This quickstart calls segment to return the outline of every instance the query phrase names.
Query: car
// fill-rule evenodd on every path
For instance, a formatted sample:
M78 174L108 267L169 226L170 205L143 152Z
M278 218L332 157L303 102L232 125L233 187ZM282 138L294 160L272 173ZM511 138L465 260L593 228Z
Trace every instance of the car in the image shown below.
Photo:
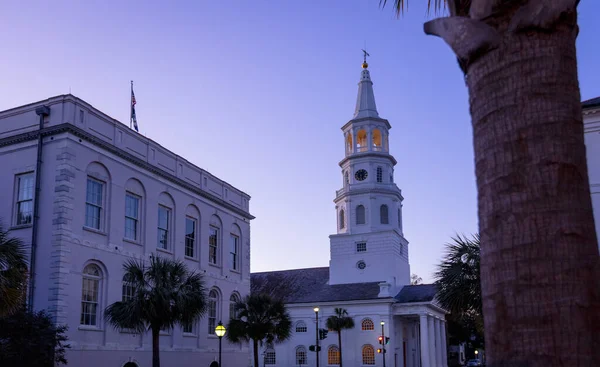
M482 362L480 360L476 359L472 359L472 360L467 361L466 366L469 367L480 367L482 366Z

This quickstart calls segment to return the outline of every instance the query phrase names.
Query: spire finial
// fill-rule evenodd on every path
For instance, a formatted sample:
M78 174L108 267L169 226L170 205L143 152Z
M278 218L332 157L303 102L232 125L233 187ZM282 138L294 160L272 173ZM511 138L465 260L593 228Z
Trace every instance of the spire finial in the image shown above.
M367 69L368 67L367 59L368 55L370 58L370 54L364 49L362 49L364 56L363 54L364 58L363 60L362 67L363 69Z

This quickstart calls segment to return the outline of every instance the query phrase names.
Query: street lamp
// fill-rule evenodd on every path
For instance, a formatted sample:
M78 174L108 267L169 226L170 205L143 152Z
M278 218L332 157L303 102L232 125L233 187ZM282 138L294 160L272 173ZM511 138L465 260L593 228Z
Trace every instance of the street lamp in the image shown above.
M479 354L478 350L475 350L474 353L477 360L478 358L478 354Z
M218 324L215 328L215 334L218 336L219 340L219 357L218 359L219 367L221 367L221 363L222 345L222 338L225 334L226 333L226 329L224 325L223 325L221 321L220 320Z
M385 352L386 352L385 347L385 337L384 328L385 322L383 321L381 321L381 327L382 345L382 351L383 363L383 367L387 366L386 365Z
M319 332L318 317L319 309L320 308L316 307L314 309L316 321L316 343L315 347L316 357L316 367L319 367Z

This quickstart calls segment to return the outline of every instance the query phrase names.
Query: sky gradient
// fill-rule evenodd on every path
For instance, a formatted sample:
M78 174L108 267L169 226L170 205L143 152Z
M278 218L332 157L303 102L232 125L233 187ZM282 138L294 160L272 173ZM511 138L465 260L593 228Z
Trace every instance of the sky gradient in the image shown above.
M379 0L243 1L142 1L28 1L26 6L13 0L0 2L0 110L70 92L127 125L129 120L130 80L134 80L137 103L136 110L141 133L251 195L250 209L256 218L251 224L252 272L329 265L329 235L337 231L333 198L342 185L342 175L338 163L345 155L341 127L353 116L364 43L372 56L369 61L379 115L391 121L390 150L397 160L394 179L404 194L404 233L409 242L411 270L429 282L443 253L443 245L456 233L473 234L477 229L476 196L471 128L466 87L452 51L441 39L424 35L421 24L427 20L424 0L411 0L409 12L398 20L390 7L380 9ZM600 96L600 54L596 53L600 24L593 16L600 13L600 3L584 0L579 5L581 31L578 40L579 75L583 99Z

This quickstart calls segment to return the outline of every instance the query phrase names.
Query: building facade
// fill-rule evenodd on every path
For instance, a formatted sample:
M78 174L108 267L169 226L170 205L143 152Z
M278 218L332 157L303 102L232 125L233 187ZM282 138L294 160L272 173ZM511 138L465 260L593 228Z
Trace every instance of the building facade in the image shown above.
M343 187L335 193L335 205L337 233L330 236L330 267L256 273L251 276L252 292L265 292L285 300L294 324L291 339L280 345L265 346L261 351L265 366L316 366L319 357L319 366L335 366L340 364L338 334L330 331L325 339L318 341L318 329L325 328L326 319L334 314L334 308L344 308L355 321L355 328L342 332L342 350L343 366L350 367L383 365L397 367L432 367L447 366L445 311L435 301L436 288L432 285L410 285L409 245L403 234L402 221L402 195L394 180L395 158L390 154L389 137L390 123L378 115L368 65L365 60L362 66L354 117L342 127L345 156L340 163ZM383 345L378 342L380 336L389 337L389 342ZM309 350L319 342L321 349L318 353Z
M590 188L594 213L600 213L600 97L599 97L582 102L584 129L584 135L586 147ZM595 225L597 234L600 234L600 214L595 214ZM600 240L599 247L600 249Z
M151 338L149 332L142 335L118 331L107 324L102 311L109 305L127 296L127 284L123 278L123 263L130 258L145 261L151 256L182 259L191 270L204 274L209 298L209 313L194 325L164 331L160 337L161 359L165 366L207 366L217 358L218 339L214 334L215 323L229 320L231 305L249 292L250 282L250 196L130 129L75 96L63 95L0 112L0 164L4 173L0 178L0 215L4 227L33 247L31 261L33 273L29 299L35 310L48 310L57 323L67 325L70 349L66 355L70 366L149 366L151 362ZM248 348L223 342L223 362L233 366L243 366L248 364Z

